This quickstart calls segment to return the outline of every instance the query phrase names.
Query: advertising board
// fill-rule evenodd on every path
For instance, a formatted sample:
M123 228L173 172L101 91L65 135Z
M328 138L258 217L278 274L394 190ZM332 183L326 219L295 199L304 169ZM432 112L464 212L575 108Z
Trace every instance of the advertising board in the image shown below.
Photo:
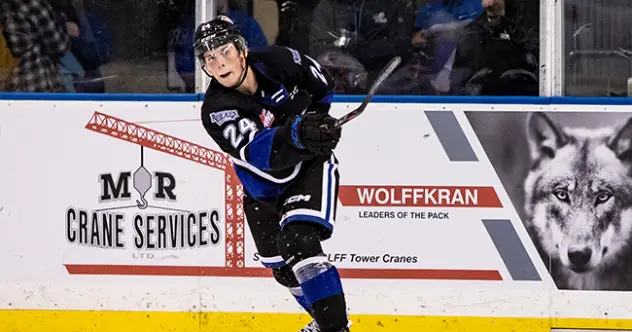
M543 331L551 327L631 327L627 253L632 234L629 165L630 129L627 110L539 113L553 108L540 105L496 106L493 112L487 105L375 104L345 128L336 155L339 160L340 186L334 236L322 244L330 261L340 268L352 315L358 315L357 330L369 332L383 324L390 329L427 327L446 332L445 318L455 322L447 329ZM6 268L0 275L0 316L15 331L59 328L52 322L20 328L15 310L72 310L74 317L102 311L133 314L152 313L152 321L165 321L171 327L179 321L198 321L197 330L228 328L234 331L258 329L287 331L305 324L300 308L262 265L241 206L243 190L228 158L201 127L199 102L162 103L66 101L62 102L4 101L0 115L0 184L0 225L0 260ZM144 318L136 318L122 330L142 329ZM333 115L340 115L354 105L334 104ZM100 323L99 329L114 328L121 317ZM260 319L250 325L243 322L251 317ZM87 325L96 318L88 315L84 319Z

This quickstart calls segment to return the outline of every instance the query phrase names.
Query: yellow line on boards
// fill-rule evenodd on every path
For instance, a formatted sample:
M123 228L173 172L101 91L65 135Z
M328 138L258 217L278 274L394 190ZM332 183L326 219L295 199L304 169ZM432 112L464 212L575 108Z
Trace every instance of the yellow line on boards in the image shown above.
M297 331L311 321L308 315L266 313L182 312L152 312L45 310L0 310L0 331L5 332L126 332L244 332L251 331L284 332ZM487 317L440 316L351 315L353 332L421 331L428 332L504 332L508 331L519 332L548 332L552 328L585 328L632 329L632 320L607 319L568 319Z

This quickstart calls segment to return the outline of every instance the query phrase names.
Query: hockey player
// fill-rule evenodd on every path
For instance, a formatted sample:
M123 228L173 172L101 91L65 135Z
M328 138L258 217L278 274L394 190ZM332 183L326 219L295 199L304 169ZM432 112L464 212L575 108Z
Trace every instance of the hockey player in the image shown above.
M226 17L219 17L196 28L194 49L202 64L202 68L212 79L204 98L201 115L202 122L208 133L221 149L232 157L236 173L244 187L244 211L263 265L271 269L276 281L289 289L300 305L312 316L313 320L303 331L342 332L349 331L345 299L340 278L336 267L329 263L320 243L332 235L337 202L339 174L337 170L338 161L332 152L341 137L340 129L329 132L321 127L332 128L336 119L328 115L334 86L330 77L315 60L292 49L275 46L256 52L249 52L244 39L235 25Z

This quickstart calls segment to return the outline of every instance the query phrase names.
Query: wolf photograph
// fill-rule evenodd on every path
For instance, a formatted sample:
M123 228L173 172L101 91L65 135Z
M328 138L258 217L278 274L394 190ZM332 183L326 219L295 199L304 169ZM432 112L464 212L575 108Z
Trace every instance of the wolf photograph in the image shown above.
M612 112L468 112L467 116L483 147L509 195L528 233L559 289L592 290L632 290L632 113Z

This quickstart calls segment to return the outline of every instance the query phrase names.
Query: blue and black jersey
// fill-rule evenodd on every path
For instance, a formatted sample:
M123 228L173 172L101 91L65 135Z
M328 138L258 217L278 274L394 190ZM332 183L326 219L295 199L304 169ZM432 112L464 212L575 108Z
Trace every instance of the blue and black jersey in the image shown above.
M294 50L280 46L272 46L260 51L248 52L247 63L252 68L258 82L258 90L252 95L244 94L212 81L206 93L202 107L201 118L205 129L222 150L231 155L237 174L247 193L256 199L278 196L301 172L303 162L314 156L298 150L288 143L290 131L286 123L291 116L301 114L306 110L328 113L333 96L334 84L328 73L313 59Z

